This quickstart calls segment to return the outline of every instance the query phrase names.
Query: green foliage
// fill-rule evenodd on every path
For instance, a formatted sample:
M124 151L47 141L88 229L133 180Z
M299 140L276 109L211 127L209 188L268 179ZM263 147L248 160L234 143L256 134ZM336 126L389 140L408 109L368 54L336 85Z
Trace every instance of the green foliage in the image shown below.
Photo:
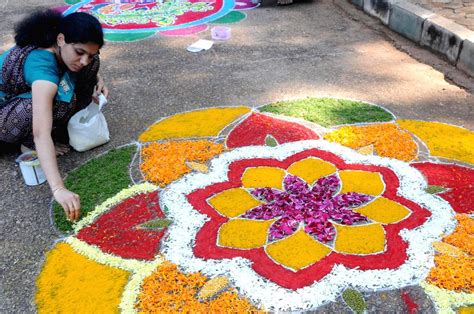
M432 194L437 194L442 193L446 191L447 191L447 189L441 186L435 185L429 185L425 190L427 193Z
M171 220L166 219L162 218L158 218L158 219L151 220L144 223L140 225L141 228L154 230L158 230L163 229L167 227L171 224Z
M67 176L64 182L66 187L80 196L81 202L81 217L84 217L97 206L123 189L128 187L131 182L129 174L129 167L132 157L136 150L136 146L132 145L121 148L112 150L101 156L91 160L77 169L70 172ZM58 203L54 202L53 207L53 214L55 223L58 229L62 231L68 231L72 230L72 223L68 221L63 209Z
M265 139L265 145L271 147L275 147L279 145L278 141L272 136L273 135L268 134Z
M393 117L389 112L378 106L372 105L367 103L348 100L328 98L307 98L305 99L277 102L260 107L260 112L267 112L305 119L305 120L319 124L325 127L344 124L350 124L366 122L379 122L392 121Z
M347 289L343 292L342 297L345 302L355 313L360 314L364 312L366 308L366 304L362 294L358 291L354 289Z

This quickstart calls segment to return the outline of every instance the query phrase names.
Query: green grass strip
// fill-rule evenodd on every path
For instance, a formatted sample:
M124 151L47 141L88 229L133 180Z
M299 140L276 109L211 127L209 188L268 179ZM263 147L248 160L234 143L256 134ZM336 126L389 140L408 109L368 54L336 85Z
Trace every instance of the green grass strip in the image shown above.
M67 176L64 182L66 187L80 196L81 202L81 217L84 217L98 205L130 185L129 166L136 149L135 144L121 148L112 150L103 155L89 161L77 169L70 172ZM72 224L67 219L63 209L58 203L54 202L53 207L53 213L54 221L58 229L64 232L72 230Z
M369 122L380 122L391 121L394 119L391 113L378 106L351 100L328 98L307 98L298 100L276 102L264 106L259 109L262 112L267 112L305 119L306 120L327 127L344 124L349 124Z
M364 299L362 294L358 291L354 289L347 289L343 292L342 297L344 301L355 313L360 314L364 313L364 312L366 308L366 303Z

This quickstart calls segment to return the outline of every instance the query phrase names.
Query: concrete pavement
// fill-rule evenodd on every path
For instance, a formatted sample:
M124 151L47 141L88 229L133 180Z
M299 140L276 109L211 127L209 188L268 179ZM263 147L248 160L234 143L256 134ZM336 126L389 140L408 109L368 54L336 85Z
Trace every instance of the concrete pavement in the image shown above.
M437 56L387 29L380 21L366 15L344 0L315 0L302 2L286 7L264 7L249 11L246 21L231 25L233 38L229 41L216 43L212 49L204 53L192 54L184 49L198 38L210 38L210 31L188 38L155 37L135 43L107 43L101 52L103 73L110 90L110 105L106 112L112 139L108 145L85 153L72 153L59 159L63 175L104 151L132 141L151 123L164 116L201 107L242 105L257 106L275 101L316 96L346 97L377 103L391 110L397 117L441 121L473 129L474 81L455 67ZM13 161L15 154L2 154L0 158L0 245L2 252L0 259L0 313L34 313L34 283L43 261L44 254L61 235L52 226L49 215L51 197L47 186L29 187L24 185L18 168ZM11 44L12 24L38 5L38 0L1 3L0 36L0 48L3 52ZM41 5L63 5L60 0L40 0Z

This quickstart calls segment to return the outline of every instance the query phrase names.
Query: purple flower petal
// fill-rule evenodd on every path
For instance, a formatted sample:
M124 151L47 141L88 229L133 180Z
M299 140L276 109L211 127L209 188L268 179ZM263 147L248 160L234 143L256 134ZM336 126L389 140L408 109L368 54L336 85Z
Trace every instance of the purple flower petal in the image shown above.
M299 222L296 220L284 217L276 221L270 226L269 233L269 241L273 241L287 237L293 234L298 228Z
M305 232L316 238L318 240L322 242L329 242L333 240L335 236L336 232L335 229L329 221L323 221L325 222L317 221L307 221L309 220L305 221L306 225L305 226Z
M295 232L300 224L304 225L304 231L320 242L329 242L335 239L336 231L330 220L345 225L351 225L355 223L369 221L366 217L353 211L352 208L360 206L372 200L372 196L352 192L336 195L340 188L341 184L339 177L335 174L318 179L311 189L305 181L293 175L287 175L283 182L284 191L268 187L255 189L251 192L253 196L267 203L254 208L244 213L241 217L250 219L261 220L280 218L270 226L268 240L273 241L287 237Z
M335 196L332 200L333 204L337 205L337 207L358 207L368 202L373 199L373 197L368 195L356 193L354 192L348 192L350 193L340 194Z
M312 189L313 195L319 200L324 200L332 198L335 193L340 189L340 181L337 175L333 174L325 177L323 177L317 180Z
M286 192L290 194L298 194L296 195L307 193L309 192L309 187L305 181L298 177L293 175L288 175L284 178L283 183L283 185Z
M284 211L277 207L266 204L262 204L244 213L241 217L250 219L259 220L268 220L273 219L282 215L284 215Z

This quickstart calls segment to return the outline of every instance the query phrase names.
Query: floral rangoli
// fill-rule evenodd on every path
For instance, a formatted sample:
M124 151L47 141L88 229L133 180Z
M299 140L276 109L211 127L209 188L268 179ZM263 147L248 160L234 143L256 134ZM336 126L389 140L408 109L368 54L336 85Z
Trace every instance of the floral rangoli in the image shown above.
M70 6L58 8L66 15L75 12L86 12L95 16L101 23L104 30L106 40L113 41L134 41L146 38L158 34L165 36L186 36L207 30L210 23L219 24L235 23L245 19L246 15L243 11L257 7L259 3L255 0L127 0L65 0Z
M116 187L115 196L93 196L96 205L83 209L83 218L73 226L57 215L58 228L71 233L49 251L37 282L36 304L39 312L58 311L189 312L248 312L317 310L338 302L358 313L366 309L365 297L372 291L400 291L401 312L423 310L407 289L416 286L434 303L433 307L439 313L473 310L474 228L472 200L474 196L474 172L470 163L473 152L471 131L446 124L413 120L398 120L384 108L363 102L332 100L345 109L365 107L371 116L365 121L353 121L354 115L339 116L340 124L321 124L296 118L285 106L296 108L298 104L278 103L254 109L246 107L209 108L174 115L157 121L139 136L139 141L113 152L129 158L129 170L120 175L131 183L127 188ZM99 164L107 154L78 169L86 169L101 179L108 176L114 167ZM446 127L459 131L458 143L465 144L453 149L436 138ZM314 111L322 110L317 116L324 118L324 105L329 99L307 99ZM84 175L70 173L77 185ZM432 129L431 138L426 125Z

